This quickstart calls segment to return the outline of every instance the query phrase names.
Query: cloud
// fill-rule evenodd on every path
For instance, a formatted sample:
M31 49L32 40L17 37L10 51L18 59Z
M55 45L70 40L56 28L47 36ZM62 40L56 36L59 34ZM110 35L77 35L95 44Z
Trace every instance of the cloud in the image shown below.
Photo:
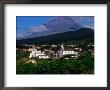
M94 29L94 16L74 16L76 17L71 16L71 18L75 20L75 21L79 23L83 26Z
M39 26L31 27L29 31L30 32L34 32L32 33L36 32L39 32L48 31L48 28L46 26L42 25Z
M19 39L24 37L25 36L21 33L17 33L17 34L16 38Z
M94 24L85 24L87 25L82 25L89 28L94 29Z
M49 31L49 30L46 26L42 25L38 26L34 26L29 28L30 29L23 30L23 33L19 27L19 30L17 30L17 38L19 39L24 38L28 38L36 36L36 35L39 36L43 34L43 32ZM24 31L25 31L25 32L24 33Z

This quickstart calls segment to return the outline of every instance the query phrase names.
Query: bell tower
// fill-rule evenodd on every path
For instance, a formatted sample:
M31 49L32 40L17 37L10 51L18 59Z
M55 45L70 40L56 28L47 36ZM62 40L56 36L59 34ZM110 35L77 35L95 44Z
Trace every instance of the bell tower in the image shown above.
M63 53L64 47L62 43L61 48L59 52L59 57L63 57Z
M61 48L61 50L64 50L64 47L62 43Z

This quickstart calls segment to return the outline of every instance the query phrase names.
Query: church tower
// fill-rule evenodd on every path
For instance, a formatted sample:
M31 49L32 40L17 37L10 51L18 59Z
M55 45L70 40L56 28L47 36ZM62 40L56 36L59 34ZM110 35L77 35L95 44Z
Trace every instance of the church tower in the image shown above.
M64 50L64 47L62 43L61 48L61 50Z
M63 57L63 53L64 47L62 43L61 48L59 52L59 57Z

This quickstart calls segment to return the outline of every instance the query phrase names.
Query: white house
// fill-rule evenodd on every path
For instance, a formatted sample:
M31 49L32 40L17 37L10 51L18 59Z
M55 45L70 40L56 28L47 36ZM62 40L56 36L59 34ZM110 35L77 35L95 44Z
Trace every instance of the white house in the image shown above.
M33 51L33 48L29 48L28 51Z
M64 48L63 44L62 43L61 48L59 52L59 57L63 57L65 55L74 54L72 55L77 55L78 57L78 52L75 52L74 49L70 48Z
M51 58L49 56L45 55L39 55L38 58L41 59L46 59Z
M31 50L31 54L30 52L29 58L35 57L42 58L46 59L50 57L44 54L46 53L39 51L41 50L37 51L38 50L34 48L32 49Z

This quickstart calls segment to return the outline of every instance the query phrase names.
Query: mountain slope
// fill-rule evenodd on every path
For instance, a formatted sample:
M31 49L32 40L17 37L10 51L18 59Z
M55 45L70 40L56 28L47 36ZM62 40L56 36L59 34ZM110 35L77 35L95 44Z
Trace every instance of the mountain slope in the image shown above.
M94 38L94 33L93 29L87 28L82 28L76 31L70 31L61 33L55 34L44 36L32 38L27 39L17 40L17 44L48 44L46 43L53 44L57 44L58 42L63 43L66 41L71 41L78 40L86 38Z

